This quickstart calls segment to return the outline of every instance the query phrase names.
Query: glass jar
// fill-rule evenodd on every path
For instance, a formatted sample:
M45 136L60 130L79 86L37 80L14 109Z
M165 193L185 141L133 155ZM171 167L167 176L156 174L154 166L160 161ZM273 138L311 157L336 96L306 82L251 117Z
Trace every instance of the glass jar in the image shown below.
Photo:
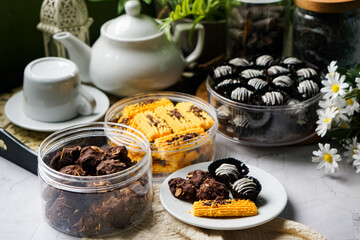
M235 0L230 2L229 11L227 19L227 43L226 58L244 57L250 57L262 54L281 55L284 47L284 39L287 35L288 15L288 1L278 0Z
M107 123L90 123L76 126L57 131L46 138L40 146L38 154L38 173L41 189L42 208L46 221L53 227L62 232L73 236L84 237L105 236L115 234L136 225L144 218L151 208L152 200L152 186L151 157L149 143L145 136L136 130L124 125ZM73 147L76 146L84 147L89 146L97 146L104 150L110 146L125 146L128 152L135 152L143 158L132 166L122 171L108 175L94 176L77 176L65 174L50 167L50 162L53 156L65 147Z
M323 69L333 60L337 60L340 66L348 68L354 66L360 59L360 21L359 1L335 1L338 3L328 3L319 2L308 4L313 0L295 0L296 8L293 17L293 55L312 63Z

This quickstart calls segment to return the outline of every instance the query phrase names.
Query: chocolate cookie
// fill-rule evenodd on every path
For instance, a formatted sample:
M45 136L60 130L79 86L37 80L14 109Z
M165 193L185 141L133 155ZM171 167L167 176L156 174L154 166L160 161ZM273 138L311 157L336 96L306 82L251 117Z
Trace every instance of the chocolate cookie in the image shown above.
M104 152L105 154L107 159L121 160L119 161L124 162L125 162L129 160L128 156L128 152L125 146L114 146L116 147L111 147L107 148Z
M65 166L59 170L59 172L64 173L69 175L80 176L86 176L86 173L83 168L79 165L68 165L66 166Z
M186 177L189 178L190 182L193 184L196 189L198 189L203 182L208 178L212 178L209 172L207 171L198 170L194 170L189 172Z
M75 146L77 147L67 148L63 148L62 151L58 151L52 158L50 162L50 167L56 170L60 170L62 168L67 165L71 165L75 163L75 162L78 158L80 154L81 147L79 146Z
M199 200L206 200L221 199L225 199L229 198L229 193L227 189L225 184L219 182L212 178L208 178L201 184L199 190L197 191L196 198Z
M99 147L93 146L88 146L86 147L85 147L81 150L80 155L77 161L77 163L81 165L82 166L84 170L91 172L96 172L96 167L101 161L105 159L105 153Z
M118 161L120 160L108 159L110 160L104 160L99 163L96 168L96 171L97 175L106 175L114 173L119 172L126 169L126 164L122 162Z
M170 190L175 197L180 199L189 200L195 200L196 194L196 189L193 184L189 179L187 180L186 180L182 178L172 178L168 183Z

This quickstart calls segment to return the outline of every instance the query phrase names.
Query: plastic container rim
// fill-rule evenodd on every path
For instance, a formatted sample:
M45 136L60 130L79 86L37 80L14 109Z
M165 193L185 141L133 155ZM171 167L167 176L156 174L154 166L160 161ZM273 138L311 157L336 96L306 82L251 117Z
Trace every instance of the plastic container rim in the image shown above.
M76 125L56 131L44 139L39 148L38 153L38 169L39 175L44 181L53 186L55 186L47 182L44 178L44 174L63 181L70 181L73 183L96 182L105 181L103 180L109 181L129 175L131 173L141 169L146 164L151 165L150 147L147 138L140 131L125 125L116 123L100 122L94 122L89 124L90 123ZM122 128L129 129L137 134L134 134L128 131L123 131L137 139L139 147L146 153L141 160L133 166L117 173L99 176L77 176L65 174L53 169L43 161L43 156L51 152L52 147L43 153L43 149L51 144L57 145L61 143L65 143L69 141L69 139L62 140L58 143L54 144L58 139L74 134L88 130L102 130L105 132L99 136L107 136L106 130L112 129L118 131ZM57 186L67 187L72 186L66 190L72 191L78 189L96 190L101 189L112 189L118 187L118 184L106 187L102 186L89 188L83 187L78 187L60 183L51 179L52 182L56 182ZM143 173L146 169L125 180L119 183L123 185L131 181ZM107 127L109 125L118 127L119 128ZM96 136L98 135L87 135L90 136Z

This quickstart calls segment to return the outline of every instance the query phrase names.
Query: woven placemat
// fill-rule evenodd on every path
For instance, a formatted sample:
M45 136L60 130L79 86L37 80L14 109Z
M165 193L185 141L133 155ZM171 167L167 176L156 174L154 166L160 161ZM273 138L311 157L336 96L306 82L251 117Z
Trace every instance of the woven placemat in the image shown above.
M322 240L327 239L314 230L300 223L278 217L267 223L257 227L243 230L223 231L211 230L195 227L184 223L171 216L162 206L159 197L160 184L156 184L154 187L154 199L152 211L147 216L139 225L127 231L115 236L105 239L126 239L131 240L135 239L148 240L160 240L164 239L178 240L182 239L211 240L270 240L268 239L277 240L281 239L296 240Z
M11 134L20 141L30 148L36 151L37 151L41 143L50 133L47 133L27 130L23 128L17 126L10 122L10 120L5 116L4 109L6 103L9 98L14 94L21 90L21 88L16 88L18 89L14 89L12 92L6 93L2 93L0 96L0 127L1 127Z

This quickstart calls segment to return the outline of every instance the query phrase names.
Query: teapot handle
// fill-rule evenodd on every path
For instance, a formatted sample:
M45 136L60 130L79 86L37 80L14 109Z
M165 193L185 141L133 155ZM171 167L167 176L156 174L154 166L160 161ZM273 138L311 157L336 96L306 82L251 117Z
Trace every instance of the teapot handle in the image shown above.
M194 29L195 31L196 29L198 33L196 46L194 50L185 58L185 66L189 65L191 63L200 57L201 54L203 50L204 44L205 32L204 27L201 23L197 23ZM176 44L179 44L179 40L182 32L191 30L193 26L193 23L180 23L175 25L173 40Z

